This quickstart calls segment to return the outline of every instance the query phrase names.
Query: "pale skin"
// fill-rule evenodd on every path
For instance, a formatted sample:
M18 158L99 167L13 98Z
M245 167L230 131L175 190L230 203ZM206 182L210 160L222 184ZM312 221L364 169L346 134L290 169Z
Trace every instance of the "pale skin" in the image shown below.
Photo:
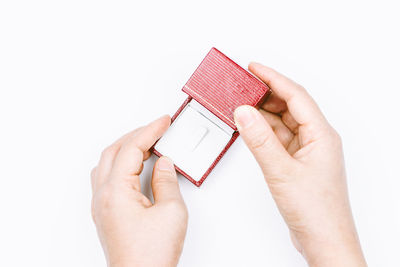
M235 122L243 139L259 164L272 195L289 229L294 246L304 257L310 266L367 266L360 245L349 204L341 140L338 134L329 124L314 101L303 87L275 71L258 63L251 63L248 69L272 88L273 93L259 110L249 106L241 106L235 110ZM170 159L161 156L154 166L152 181L154 204L141 193L139 176L144 162L150 155L149 149L162 135L170 125L170 117L164 116L148 125L129 133L104 150L98 165L92 172L92 185L93 191L92 212L102 246L109 266L177 266L182 249L187 227L188 213L179 189L176 172Z

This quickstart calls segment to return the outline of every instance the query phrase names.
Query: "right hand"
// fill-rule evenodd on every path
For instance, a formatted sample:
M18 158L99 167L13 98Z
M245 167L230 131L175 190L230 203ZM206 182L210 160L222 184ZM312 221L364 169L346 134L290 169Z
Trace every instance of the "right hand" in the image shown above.
M314 101L308 94L304 88L273 70L258 63L251 63L248 69L266 83L273 91L272 95L259 111L249 106L242 106L236 109L235 118L240 134L259 164L274 199L281 213L289 228L294 245L302 254L311 266L366 266L352 216L348 196L341 140L338 134L329 124Z

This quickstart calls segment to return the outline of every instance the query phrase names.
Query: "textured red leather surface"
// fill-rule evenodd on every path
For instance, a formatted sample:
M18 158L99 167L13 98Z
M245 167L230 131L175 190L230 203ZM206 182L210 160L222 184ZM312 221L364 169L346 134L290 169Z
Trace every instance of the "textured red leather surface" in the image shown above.
M268 86L256 78L215 48L212 48L185 85L182 90L195 99L201 104L213 113L232 128L236 130L233 117L233 113L236 108L241 105L248 105L255 106L263 101L269 90Z
M207 177L237 138L239 134L234 123L233 113L236 108L241 105L249 105L256 106L262 102L270 93L268 86L263 83L219 51L215 48L212 48L185 85L182 90L188 94L189 96L176 112L172 118L171 124L193 98L228 125L235 130L230 140L199 181L194 180L189 174L183 171L175 165L176 170L194 184L199 187ZM160 157L163 155L153 148L153 153Z

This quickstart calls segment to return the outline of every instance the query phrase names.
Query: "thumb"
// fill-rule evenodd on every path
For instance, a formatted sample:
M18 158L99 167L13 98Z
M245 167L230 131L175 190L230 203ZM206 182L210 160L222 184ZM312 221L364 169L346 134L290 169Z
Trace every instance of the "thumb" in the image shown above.
M290 160L290 156L273 131L271 127L260 113L260 112L253 107L245 105L237 108L234 114L235 122L242 138L254 156L261 168L266 178L272 175L280 174L281 170L287 166L287 161Z
M152 187L154 199L155 203L173 200L183 201L180 191L176 173L173 162L167 157L162 156L158 159L154 167L152 179Z

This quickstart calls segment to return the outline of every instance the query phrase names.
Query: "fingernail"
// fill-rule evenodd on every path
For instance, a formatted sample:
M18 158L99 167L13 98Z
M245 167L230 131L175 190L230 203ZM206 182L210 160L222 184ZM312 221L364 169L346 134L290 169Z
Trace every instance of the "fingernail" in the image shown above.
M253 61L249 63L249 67L254 66L264 66L260 63L256 62Z
M234 115L235 123L239 130L246 128L252 125L256 120L257 113L256 115L257 110L250 106L244 105L245 106L240 106L235 110Z
M168 117L170 121L170 116L166 114L164 115L163 115L159 117L155 120L154 121L149 123L150 124L155 122L159 122L159 121L163 120Z
M174 166L172 160L167 157L164 156L160 158L157 163L157 168L158 170L167 171L174 171Z
M251 65L261 65L263 64L253 61L252 61L248 64Z

